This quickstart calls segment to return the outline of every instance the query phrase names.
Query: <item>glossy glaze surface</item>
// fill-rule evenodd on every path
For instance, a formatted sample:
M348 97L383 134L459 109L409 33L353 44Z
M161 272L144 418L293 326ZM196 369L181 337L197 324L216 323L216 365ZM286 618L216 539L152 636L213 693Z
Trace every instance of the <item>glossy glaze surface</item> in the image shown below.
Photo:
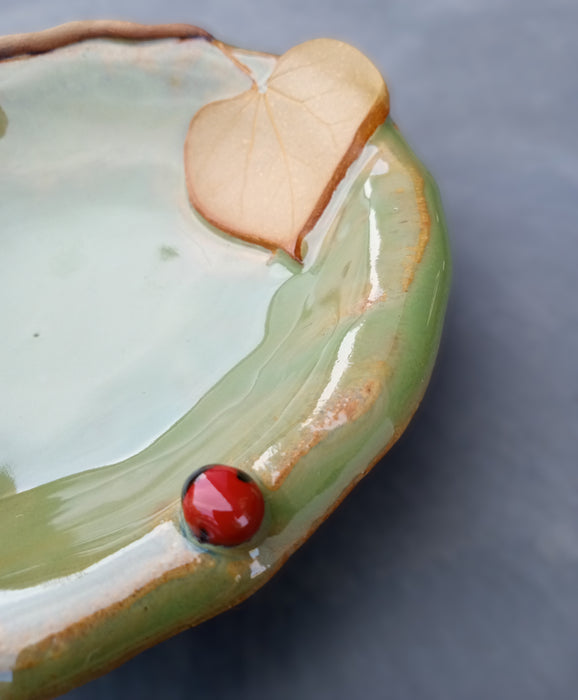
M10 410L4 415L0 430L20 441L2 463L0 526L0 670L13 680L4 687L6 697L19 697L41 687L51 694L85 679L149 644L232 605L263 583L406 426L423 393L437 350L449 284L449 256L437 190L390 120L376 132L352 167L309 237L302 267L286 257L223 236L201 221L188 205L184 186L182 148L190 117L203 103L247 89L248 78L220 47L203 40L149 42L131 45L96 40L30 59L0 64L0 95L7 126L0 142L0 208L9 225L2 229L2 245L15 255L2 276L2 292L15 300L1 322L12 330L1 365L17 363L2 379L18 399L32 426L50 425L46 432L19 429ZM269 515L260 542L228 551L203 550L181 534L179 504L183 481L196 467L215 462L231 464L255 475L264 490ZM54 381L50 405L38 403L38 378L53 379L65 350L67 379ZM258 75L270 72L273 58L238 53ZM151 380L150 403L139 395L139 387ZM108 434L105 420L91 409L99 406L110 417ZM35 463L25 450L38 450ZM13 377L23 375L24 389Z

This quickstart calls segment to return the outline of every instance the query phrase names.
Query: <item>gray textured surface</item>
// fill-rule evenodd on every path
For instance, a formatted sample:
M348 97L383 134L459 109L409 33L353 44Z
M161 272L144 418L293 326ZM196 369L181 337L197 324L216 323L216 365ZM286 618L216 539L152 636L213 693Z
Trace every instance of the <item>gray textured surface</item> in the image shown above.
M371 56L389 80L394 118L440 183L453 241L455 277L444 342L435 376L422 407L406 436L309 542L263 590L240 607L151 650L111 674L67 695L70 700L170 697L251 700L383 698L390 700L575 700L578 689L578 306L577 302L578 220L578 4L573 0L421 0L274 3L263 0L201 2L114 0L72 1L0 0L0 34L39 29L71 19L112 16L145 21L190 21L234 44L279 52L307 38L323 35L342 37Z

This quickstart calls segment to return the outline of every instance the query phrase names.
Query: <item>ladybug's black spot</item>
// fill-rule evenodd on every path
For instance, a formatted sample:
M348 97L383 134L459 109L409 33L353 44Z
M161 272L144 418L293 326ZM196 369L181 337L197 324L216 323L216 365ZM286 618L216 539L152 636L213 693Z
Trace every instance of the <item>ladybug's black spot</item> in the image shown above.
M237 478L241 481L246 483L250 483L251 479L248 475L243 472L239 470L237 472Z
M201 528L199 532L198 539L201 543L208 543L209 541L209 534L205 528Z

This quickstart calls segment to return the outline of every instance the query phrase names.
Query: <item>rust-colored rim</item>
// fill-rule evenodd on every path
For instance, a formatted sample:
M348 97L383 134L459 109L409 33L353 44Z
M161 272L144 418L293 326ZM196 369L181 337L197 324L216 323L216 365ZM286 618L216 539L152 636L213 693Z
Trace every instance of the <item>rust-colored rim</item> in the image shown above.
M200 38L213 41L212 35L206 31L193 25L176 23L172 24L147 25L125 21L107 20L88 20L67 23L49 29L36 32L10 35L0 37L0 61L49 52L53 50L86 40L105 38L109 39L143 41L159 39L187 39Z

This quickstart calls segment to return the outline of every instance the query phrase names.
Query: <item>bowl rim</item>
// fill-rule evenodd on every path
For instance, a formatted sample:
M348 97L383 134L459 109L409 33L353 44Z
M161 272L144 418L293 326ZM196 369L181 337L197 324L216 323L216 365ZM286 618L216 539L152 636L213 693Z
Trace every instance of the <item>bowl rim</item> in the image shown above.
M80 20L66 23L50 28L34 32L13 34L0 36L0 61L41 54L90 39L99 39L103 38L138 41L150 41L158 39L187 39L200 38L212 42L216 39L209 32L197 26L185 23L145 24L121 20Z

